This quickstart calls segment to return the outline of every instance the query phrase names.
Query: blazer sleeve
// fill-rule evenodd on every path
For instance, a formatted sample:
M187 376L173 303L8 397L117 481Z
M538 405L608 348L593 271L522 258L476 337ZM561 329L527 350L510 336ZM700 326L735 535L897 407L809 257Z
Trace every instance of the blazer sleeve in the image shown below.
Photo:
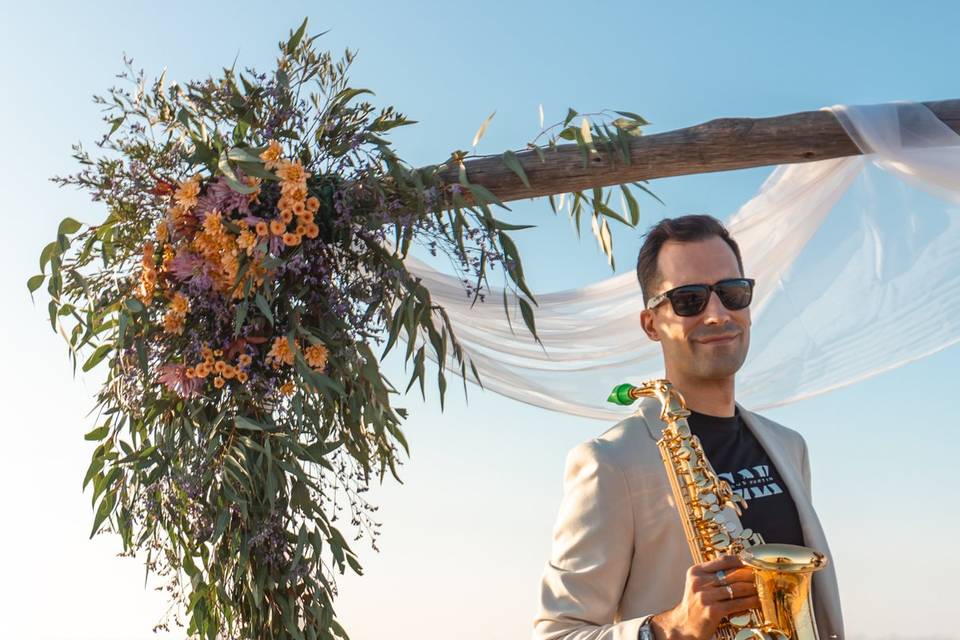
M640 627L648 616L615 622L632 561L634 534L634 517L630 490L623 471L605 455L601 447L595 441L581 444L570 452L566 461L563 496L554 530L551 557L542 576L538 614L534 623L533 640L637 640Z

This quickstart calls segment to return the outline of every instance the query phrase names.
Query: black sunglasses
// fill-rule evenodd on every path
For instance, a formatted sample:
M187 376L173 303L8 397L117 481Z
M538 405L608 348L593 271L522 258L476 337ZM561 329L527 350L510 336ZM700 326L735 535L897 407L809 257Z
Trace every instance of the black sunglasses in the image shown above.
M650 298L645 309L653 309L664 301L669 300L676 315L686 317L695 316L703 312L708 304L711 292L716 292L723 306L730 310L738 310L746 308L751 302L755 280L747 278L734 278L721 280L712 285L704 284L692 284L680 286Z

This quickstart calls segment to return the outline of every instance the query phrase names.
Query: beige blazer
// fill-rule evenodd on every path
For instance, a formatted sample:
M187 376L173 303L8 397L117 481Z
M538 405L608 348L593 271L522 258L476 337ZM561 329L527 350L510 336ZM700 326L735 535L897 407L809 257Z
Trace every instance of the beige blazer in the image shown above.
M643 399L638 414L620 422L599 437L575 447L567 457L562 501L554 530L551 557L542 576L539 608L534 624L534 640L637 640L639 628L649 616L675 607L682 598L686 569L693 563L656 443L664 426L659 417L659 402L653 399ZM840 603L833 558L811 502L809 463L806 444L800 434L739 406L743 419L771 458L795 503L807 545L826 553L831 562L813 577L813 604L820 640L844 637Z

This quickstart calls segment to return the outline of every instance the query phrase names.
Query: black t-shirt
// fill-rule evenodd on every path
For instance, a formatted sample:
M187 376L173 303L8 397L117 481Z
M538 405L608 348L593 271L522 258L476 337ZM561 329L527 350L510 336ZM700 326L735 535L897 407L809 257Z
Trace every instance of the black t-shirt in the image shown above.
M743 421L738 409L734 417L718 417L692 412L688 419L691 430L699 439L707 458L720 478L726 480L735 493L743 497L747 504L741 516L743 526L761 534L767 543L783 543L804 545L803 536L795 504L784 484L781 476L760 443Z

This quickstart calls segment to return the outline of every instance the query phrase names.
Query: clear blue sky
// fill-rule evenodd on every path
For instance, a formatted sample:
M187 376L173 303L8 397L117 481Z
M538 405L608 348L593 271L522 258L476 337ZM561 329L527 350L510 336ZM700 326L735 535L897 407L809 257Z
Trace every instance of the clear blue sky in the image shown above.
M626 2L236 3L6 3L0 30L2 153L0 183L7 230L1 237L4 266L0 278L6 305L0 338L8 364L0 373L8 435L0 478L6 508L0 546L7 551L0 635L11 638L148 638L163 599L143 586L140 561L113 558L119 546L112 538L85 541L92 515L79 487L89 450L83 440L97 377L71 378L62 341L49 330L43 307L31 307L23 282L36 271L37 254L64 215L95 223L103 212L76 192L59 190L45 178L73 170L68 145L79 140L90 146L103 128L89 96L108 87L126 52L152 76L167 66L169 79L185 80L205 75L239 58L240 65L271 67L276 43L307 14L313 31L331 29L321 42L336 52L348 46L358 51L353 84L374 89L381 104L391 104L421 123L393 136L400 154L414 164L440 161L454 148L466 149L483 117L498 112L480 147L481 153L521 147L538 130L537 106L543 104L548 122L562 117L569 105L583 111L611 108L641 112L659 132L724 116L766 116L818 108L829 104L960 98L955 62L960 5L950 2L682 3ZM600 423L558 415L475 393L468 406L456 399L444 414L411 396L407 432L413 448L403 484L376 491L383 527L380 555L359 546L368 576L343 580L340 610L355 638L527 638L541 566L547 558L565 451L606 428ZM917 552L918 542L934 543L960 523L949 505L949 466L958 449L955 412L946 404L955 392L960 350L953 348L856 386L770 412L771 416L803 433L811 446L815 498L838 564L849 638L958 637L952 619L957 558ZM554 220L545 203L518 204L515 218L544 225L519 237L533 288L542 291L584 285L610 275L589 234L579 245L566 220ZM668 206L643 201L644 227L662 216L705 211L724 218L751 195L770 171L756 170L657 181L652 186ZM618 232L615 239L622 270L634 260L639 232Z

